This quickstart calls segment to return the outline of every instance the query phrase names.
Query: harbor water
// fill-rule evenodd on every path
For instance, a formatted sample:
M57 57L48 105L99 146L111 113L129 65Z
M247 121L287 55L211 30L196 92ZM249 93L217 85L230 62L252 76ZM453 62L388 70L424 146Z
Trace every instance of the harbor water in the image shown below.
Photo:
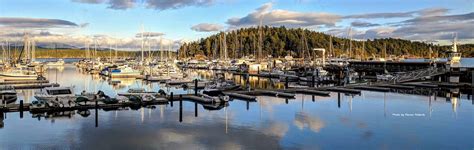
M143 108L125 108L117 110L96 110L61 112L39 115L26 112L21 119L19 113L3 113L0 120L0 149L470 149L474 148L474 103L471 93L460 92L460 96L453 96L448 92L432 91L432 94L424 94L397 92L381 92L363 91L359 96L333 92L327 97L297 94L295 99L288 99L264 96L258 96L256 102L233 99L228 106L217 110L210 110L193 102L183 101L181 110L179 101L172 104ZM177 94L192 93L192 90L186 90L179 87L168 87L159 83L148 83L141 80L129 79L109 79L84 73L73 65L69 64L59 68L48 68L45 77L53 83L58 83L62 86L74 86L75 92L100 90L113 97L119 92L124 92L131 88L141 87L151 91L163 90ZM271 80L251 78L250 83L253 87L278 88L279 85L273 85ZM37 90L17 90L20 99L27 103L35 101L34 94ZM209 78L213 72L205 71L192 71L202 78ZM240 76L228 76L232 79L242 81Z

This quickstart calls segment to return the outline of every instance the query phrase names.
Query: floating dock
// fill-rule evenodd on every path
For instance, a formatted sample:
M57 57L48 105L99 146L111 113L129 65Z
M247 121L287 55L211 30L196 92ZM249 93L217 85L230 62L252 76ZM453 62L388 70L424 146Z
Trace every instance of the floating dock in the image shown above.
M229 96L230 97L236 98L244 100L256 100L256 96L247 95L238 93L230 92L223 92L224 94Z
M45 84L27 84L23 85L23 84L12 85L13 88L16 89L38 89L48 87L59 87L59 84L55 83L49 83ZM0 87L0 90L4 90L6 89L2 89L7 87Z

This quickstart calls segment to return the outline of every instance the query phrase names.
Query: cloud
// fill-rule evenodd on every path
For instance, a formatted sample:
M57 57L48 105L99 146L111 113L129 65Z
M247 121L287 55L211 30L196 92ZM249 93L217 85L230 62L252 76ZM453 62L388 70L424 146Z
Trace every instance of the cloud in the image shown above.
M391 12L373 13L359 14L353 15L349 15L343 17L346 19L367 19L386 18L405 18L414 17L414 15L425 16L443 15L449 11L449 9L441 8L428 8L426 9L419 10L415 11L401 12Z
M81 3L94 4L99 4L104 2L106 0L73 0L71 1Z
M90 23L81 23L79 26L79 27L84 28L90 25L88 24Z
M452 39L452 33L458 33L458 39L474 39L474 30L471 29L474 25L474 20L470 21L448 22L441 24L436 22L420 23L412 25L403 26L393 31L393 36L401 37L407 39L416 40L421 39L428 40L428 39L447 40Z
M158 32L145 32L141 33L137 33L135 36L135 37L140 38L141 38L143 34L144 37L157 37L165 35L164 33Z
M56 36L61 36L58 34L54 34L48 31L38 31L36 32L13 32L0 34L0 37L9 38L22 38L26 35L28 34L31 37L39 37Z
M474 12L469 13L454 15L435 16L428 16L424 17L424 16L411 19L400 22L398 23L401 24L416 24L433 23L437 22L438 23L446 23L462 21L470 20L474 20Z
M371 13L363 14L349 15L344 17L344 18L349 19L349 18L356 19L366 19L383 18L395 18L408 17L412 17L413 13L411 12L403 12L399 13Z
M365 30L355 28L352 29L352 36L357 39L392 38L400 38L409 40L436 41L441 41L452 40L454 32L458 34L458 38L462 41L468 41L474 39L474 30L471 29L474 25L474 12L459 14L455 14L445 15L448 9L438 8L429 8L416 11L412 11L412 14L418 15L402 21L383 24L375 24L365 21L358 20L351 23L352 27L358 27L362 28L373 27ZM342 37L348 37L348 28L341 27L343 28L331 28L325 31L326 33Z
M223 29L224 27L222 25L216 24L204 23L200 23L202 24L198 24L191 27L192 30L200 32L208 32L219 31Z
M208 6L213 4L213 0L71 0L74 2L90 4L108 4L107 8L117 10L124 10L136 7L139 5L144 4L146 8L158 10L175 9L192 6Z
M449 10L450 9L442 8L426 8L428 9L423 9L418 11L418 14L422 16L437 16L446 14Z
M381 24L376 24L364 21L355 21L351 23L351 26L356 27L369 27L378 26Z
M4 27L23 28L52 28L73 27L78 27L79 25L70 21L58 19L54 19L34 18L16 18L4 17L0 17L0 27Z
M133 8L135 6L136 0L109 0L109 3L108 1L109 7L107 8L118 10L125 10L131 8Z
M278 26L297 27L304 27L321 25L328 26L334 26L337 21L338 23L341 19L341 16L329 13L304 12L299 12L284 10L272 10L272 3L267 3L256 9L254 12L253 12L244 17L238 18L239 17L228 19L226 23L234 27L240 27L260 25L259 24L261 20L264 25Z
M213 0L146 0L147 8L155 9L160 10L173 9L177 9L189 6L207 6L212 4L213 2Z

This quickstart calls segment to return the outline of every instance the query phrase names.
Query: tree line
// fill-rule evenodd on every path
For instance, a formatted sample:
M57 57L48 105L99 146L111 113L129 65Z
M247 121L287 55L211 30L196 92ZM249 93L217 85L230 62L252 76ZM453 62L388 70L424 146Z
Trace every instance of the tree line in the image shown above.
M203 55L213 59L222 58L224 47L226 45L228 58L239 58L245 56L257 56L259 48L263 56L282 57L289 55L296 57L301 57L319 55L312 51L313 48L322 48L326 49L326 55L334 57L346 57L360 59L365 59L377 57L387 57L391 56L400 57L407 57L428 58L429 56L436 57L446 57L448 51L452 48L449 45L443 46L436 44L392 38L387 38L368 40L363 41L337 37L320 32L311 31L306 29L297 28L273 27L265 26L260 28L256 27L248 28L243 28L225 33L221 32L193 42L183 44L178 51L180 58L191 57L198 55ZM474 44L458 45L458 49L462 52L464 57L470 57L474 56ZM227 43L223 44L224 40Z

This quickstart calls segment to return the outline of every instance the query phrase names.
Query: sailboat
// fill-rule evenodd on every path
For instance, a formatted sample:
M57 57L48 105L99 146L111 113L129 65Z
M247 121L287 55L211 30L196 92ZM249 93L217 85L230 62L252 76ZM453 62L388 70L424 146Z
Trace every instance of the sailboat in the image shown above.
M55 61L49 62L45 65L50 66L64 66L65 63L63 59L58 59ZM54 45L54 48L56 52L57 55L58 53L58 52L56 48L56 45Z
M12 70L7 70L3 72L0 72L0 78L4 80L4 81L8 81L25 80L35 80L39 79L40 76L33 70L29 70L29 68L25 67L21 67L17 68L13 68Z
M449 54L448 61L451 66L458 66L460 62L461 58L461 54L462 53L458 52L457 47L457 37L455 37L453 41L452 49L450 50Z

